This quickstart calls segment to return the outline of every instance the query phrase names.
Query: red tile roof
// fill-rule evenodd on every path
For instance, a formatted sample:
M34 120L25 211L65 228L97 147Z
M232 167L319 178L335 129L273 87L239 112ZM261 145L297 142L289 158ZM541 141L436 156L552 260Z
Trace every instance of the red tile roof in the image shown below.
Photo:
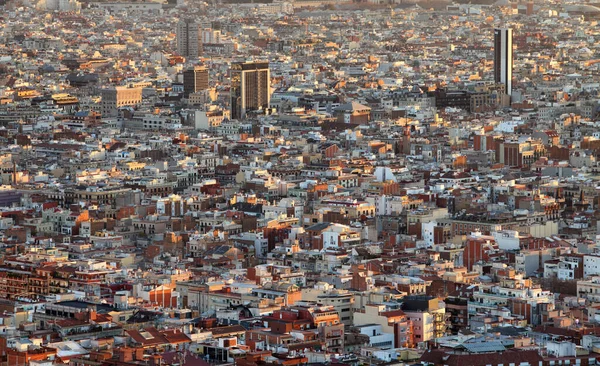
M169 343L173 344L186 343L191 342L191 340L186 334L179 330L175 329L173 330L166 330L162 332L162 335L166 338Z
M132 330L127 330L126 333L132 338L134 342L139 344L143 346L152 346L165 344L169 343L167 339L154 327L148 327L150 328L145 328L143 332L134 329Z

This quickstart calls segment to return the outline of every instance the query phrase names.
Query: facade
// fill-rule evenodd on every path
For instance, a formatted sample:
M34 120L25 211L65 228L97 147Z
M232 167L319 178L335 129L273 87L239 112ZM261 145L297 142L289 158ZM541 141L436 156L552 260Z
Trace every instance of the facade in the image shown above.
M424 296L406 296L403 301L403 310L406 317L412 324L413 334L415 344L432 341L437 338L443 337L447 331L447 317L444 303L440 301L436 298Z
M402 310L389 310L383 305L369 304L355 312L353 321L355 326L370 326L375 325L379 326L378 331L367 335L378 336L387 335L380 339L389 338L394 341L387 345L386 348L401 347L412 347L414 342L414 327L409 315ZM377 340L370 340L375 343L381 343Z
M513 36L512 29L508 28L502 29L494 29L494 79L496 83L501 83L505 85L506 94L511 95L512 93L512 82L513 60Z
M544 291L540 288L533 288L530 284L530 280L524 280L518 277L513 279L505 279L500 286L494 286L480 285L479 290L473 294L473 301L469 301L468 306L469 316L472 317L479 313L497 309L500 307L505 307L511 310L514 315L521 315L530 323L536 325L544 323L547 320L550 313L554 308L554 300L548 291Z
M393 334L389 333L384 333L381 325L377 324L366 324L364 325L356 326L360 333L360 334L368 336L369 338L368 346L371 347L383 349L390 349L394 347L394 338Z
M367 124L371 119L371 108L367 106L354 102L351 103L343 104L334 109L334 113L336 116L338 122L346 124Z
M132 88L120 86L112 87L113 88L102 89L101 92L102 101L101 110L102 117L118 117L118 108L126 106L138 106L142 101L142 88Z
M246 62L242 63L233 63L231 69L231 87L230 91L231 101L231 115L232 119L245 119L247 112L268 108L270 104L270 97L271 93L270 86L270 71L268 62Z
M340 316L340 322L347 326L351 326L353 322L353 316L354 296L351 292L344 290L337 290L327 283L317 283L314 288L306 288L302 289L302 300L307 301L315 302L322 305L329 306L333 306Z
M209 77L208 70L204 67L200 66L196 66L186 69L183 74L184 97L188 98L191 93L197 93L209 89Z
M177 43L177 51L179 55L191 58L199 57L200 52L199 25L194 21L190 19L185 19L178 22L176 31Z

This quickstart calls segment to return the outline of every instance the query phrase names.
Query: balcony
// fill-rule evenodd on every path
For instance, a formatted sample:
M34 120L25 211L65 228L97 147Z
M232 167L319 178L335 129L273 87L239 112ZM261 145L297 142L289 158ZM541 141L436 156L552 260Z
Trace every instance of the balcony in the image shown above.
M445 314L437 313L435 314L434 315L434 322L440 322L444 320Z
M334 331L326 334L326 338L339 338L343 337L343 332L339 331Z
M489 311L497 309L497 305L485 304L481 304L483 303L469 301L468 304L468 311L469 315L476 314L482 310L489 310Z

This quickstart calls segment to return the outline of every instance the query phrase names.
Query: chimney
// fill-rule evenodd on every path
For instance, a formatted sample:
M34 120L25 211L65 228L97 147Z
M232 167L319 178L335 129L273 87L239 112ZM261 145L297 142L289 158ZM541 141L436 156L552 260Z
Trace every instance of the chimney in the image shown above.
M161 366L162 364L162 357L159 355L151 355L149 358L149 366Z
M74 318L78 320L82 320L82 321L86 320L87 313L86 312L78 311L74 313Z
M143 361L144 357L144 349L142 348L136 348L135 351L135 360L138 361Z
M96 316L97 314L96 309L96 305L90 304L89 304L87 308L87 320L92 321L96 320Z
M118 350L119 354L119 361L122 362L129 362L133 361L133 350L130 348L126 347Z

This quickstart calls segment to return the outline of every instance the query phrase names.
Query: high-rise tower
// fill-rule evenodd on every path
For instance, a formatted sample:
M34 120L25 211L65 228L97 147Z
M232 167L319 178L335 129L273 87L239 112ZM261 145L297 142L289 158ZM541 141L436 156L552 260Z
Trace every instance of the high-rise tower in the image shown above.
M176 31L177 41L177 51L181 56L190 57L198 57L200 52L199 41L199 25L194 21L190 19L185 19L178 22Z
M189 97L190 93L195 93L209 88L209 77L207 68L202 66L195 66L189 68L183 72L183 77L184 95L186 98Z
M512 93L512 80L513 58L513 50L512 39L513 41L512 29L505 28L503 29L495 29L494 34L494 78L496 83L501 83L505 85L505 90L506 94L511 95Z
M270 96L270 74L268 62L245 62L241 63L233 63L231 67L231 86L230 90L231 98L231 115L232 119L243 119L249 111L269 108Z

